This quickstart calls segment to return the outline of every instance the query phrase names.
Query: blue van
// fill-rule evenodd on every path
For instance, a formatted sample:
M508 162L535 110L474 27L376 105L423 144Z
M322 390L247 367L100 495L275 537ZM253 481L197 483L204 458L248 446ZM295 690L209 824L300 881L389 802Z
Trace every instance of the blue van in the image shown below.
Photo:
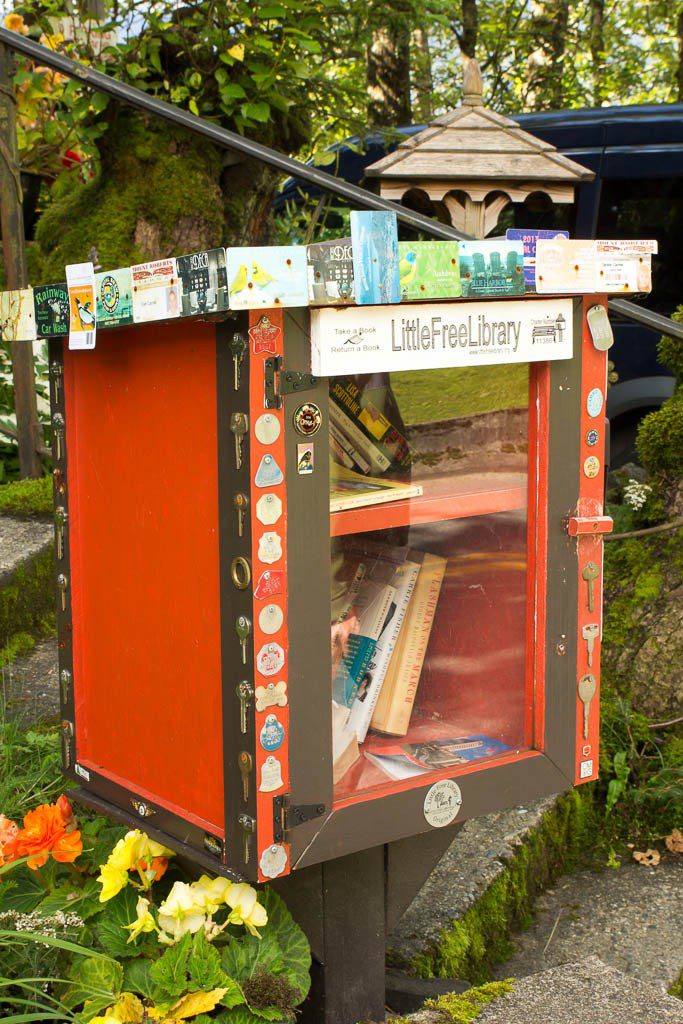
M630 106L524 114L515 118L524 129L556 146L560 152L594 171L595 179L579 186L574 206L552 206L516 204L504 211L501 229L509 226L566 227L574 237L657 238L660 254L653 261L653 291L639 303L668 316L683 302L683 260L677 254L683 243L683 104ZM612 465L617 466L631 455L637 424L644 414L659 406L673 392L673 379L656 358L657 333L635 324L614 322L616 343L610 353L619 380L608 391L607 412L611 422ZM384 137L379 132L364 139L363 153L357 152L358 138L337 147L336 174L354 183L363 184L365 168L396 146L400 138L418 133L425 126L409 126ZM305 191L315 195L315 189L290 179L277 198L276 210Z

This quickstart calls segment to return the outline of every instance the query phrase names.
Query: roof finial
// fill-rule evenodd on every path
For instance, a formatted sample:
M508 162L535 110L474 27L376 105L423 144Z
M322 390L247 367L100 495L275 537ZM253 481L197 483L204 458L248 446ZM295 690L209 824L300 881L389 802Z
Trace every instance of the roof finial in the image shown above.
M483 81L478 62L475 58L470 58L467 62L464 69L463 90L463 105L472 106L483 106Z

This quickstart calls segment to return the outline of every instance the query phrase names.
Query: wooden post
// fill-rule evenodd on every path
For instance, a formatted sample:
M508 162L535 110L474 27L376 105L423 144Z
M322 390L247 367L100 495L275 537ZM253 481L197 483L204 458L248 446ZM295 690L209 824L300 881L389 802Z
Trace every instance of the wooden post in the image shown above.
M6 287L11 290L25 288L27 283L22 195L17 149L16 124L16 99L13 86L13 56L4 44L0 44L0 234L2 238ZM42 431L38 420L32 342L18 339L10 344L13 370L14 394L21 476L36 478L42 476L42 465L38 452L43 446Z

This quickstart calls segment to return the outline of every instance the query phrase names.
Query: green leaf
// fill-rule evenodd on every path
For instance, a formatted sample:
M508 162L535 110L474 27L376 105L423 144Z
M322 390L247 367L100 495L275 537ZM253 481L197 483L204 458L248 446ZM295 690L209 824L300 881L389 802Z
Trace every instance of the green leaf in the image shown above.
M225 976L221 966L221 958L217 950L209 943L203 930L199 930L194 936L191 951L188 961L188 971L190 978L189 991L211 990L217 987L222 987L222 981Z
M240 109L244 117L261 122L265 122L269 119L270 113L270 105L262 100L258 102L249 102L242 105Z
M19 913L29 913L33 911L45 895L45 891L36 879L34 874L29 869L20 868L12 873L11 882L3 882L0 891L0 911L6 911L13 910Z
M100 888L95 879L89 879L81 890L70 885L61 887L56 889L42 900L36 910L43 916L48 916L61 911L67 913L75 913L84 921L103 911L104 905L99 902L99 894Z
M123 989L126 991L132 991L149 999L153 999L154 986L151 975L152 963L147 959L140 958L127 962L124 967L124 976Z
M93 1016L112 1004L116 999L121 990L124 971L119 963L98 957L91 957L74 963L69 972L69 978L71 982L62 997L62 1001L70 1010L86 1002L94 1009Z
M247 934L233 939L222 951L222 965L226 974L238 981L242 981L251 977L258 968L272 974L286 974L285 960L276 936L265 931L261 939Z
M188 104L190 110L195 116L199 116L199 109L197 104L195 100L191 98Z
M285 965L284 973L289 982L299 995L301 1002L307 996L310 986L311 953L309 944L303 931L295 922L284 901L271 888L267 888L259 894L260 901L265 907L268 914L268 923L263 933L275 938L283 954Z
M150 974L155 987L154 996L156 1002L165 999L177 999L186 992L189 961L192 950L192 936L188 933L177 943L166 950L161 958L152 966Z
M137 891L129 885L105 904L103 912L98 918L95 928L96 934L102 947L106 953L115 958L126 958L138 956L142 947L149 942L150 934L144 934L134 941L128 943L129 933L125 928L136 919ZM157 943L155 936L151 936L155 947Z
M243 87L237 83L228 83L220 87L221 96L224 96L236 98L246 98L247 94ZM218 71L215 76L218 77Z

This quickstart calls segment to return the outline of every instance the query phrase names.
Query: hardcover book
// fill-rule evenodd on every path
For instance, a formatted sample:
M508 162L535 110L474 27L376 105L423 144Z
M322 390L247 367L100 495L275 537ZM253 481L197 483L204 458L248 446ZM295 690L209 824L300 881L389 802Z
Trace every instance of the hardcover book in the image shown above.
M348 509L368 506L420 496L424 492L421 485L362 475L342 465L332 463L331 468L330 512L336 512Z
M364 576L350 613L354 627L348 631L345 644L333 678L333 698L339 706L351 707L367 672L374 649L390 612L396 589L384 581L375 564Z
M401 299L397 222L395 213L370 211L351 211L350 217L351 227L353 267L355 287L355 302L361 304L399 303Z
M131 267L133 286L133 315L136 323L177 318L180 314L180 301L176 262L174 258L141 264Z
M342 238L336 240L312 244L307 247L309 302L314 305L343 305L354 302L355 296L351 238Z
M305 246L275 246L271 247L252 247L230 248L226 251L230 309L240 309L283 306L308 306L308 278Z
M477 296L516 295L524 294L524 257L522 241L496 240L459 242L459 260L462 295L466 297Z
M422 299L448 298L461 296L459 262L459 243L446 241L398 242L401 297L403 301L412 301Z
M133 322L133 285L131 268L121 268L116 270L100 273L95 276L97 318L97 327L109 327L129 325Z
M67 336L69 332L69 299L67 286L64 284L40 286L34 288L34 309L37 337L44 339Z
M178 257L176 261L181 293L181 316L208 314L228 310L227 267L225 249L221 247Z
M402 737L407 732L437 607L440 592L448 559L428 553L420 553L421 568L412 598L378 698L371 722L371 728L378 732ZM410 554L417 559L418 552Z

